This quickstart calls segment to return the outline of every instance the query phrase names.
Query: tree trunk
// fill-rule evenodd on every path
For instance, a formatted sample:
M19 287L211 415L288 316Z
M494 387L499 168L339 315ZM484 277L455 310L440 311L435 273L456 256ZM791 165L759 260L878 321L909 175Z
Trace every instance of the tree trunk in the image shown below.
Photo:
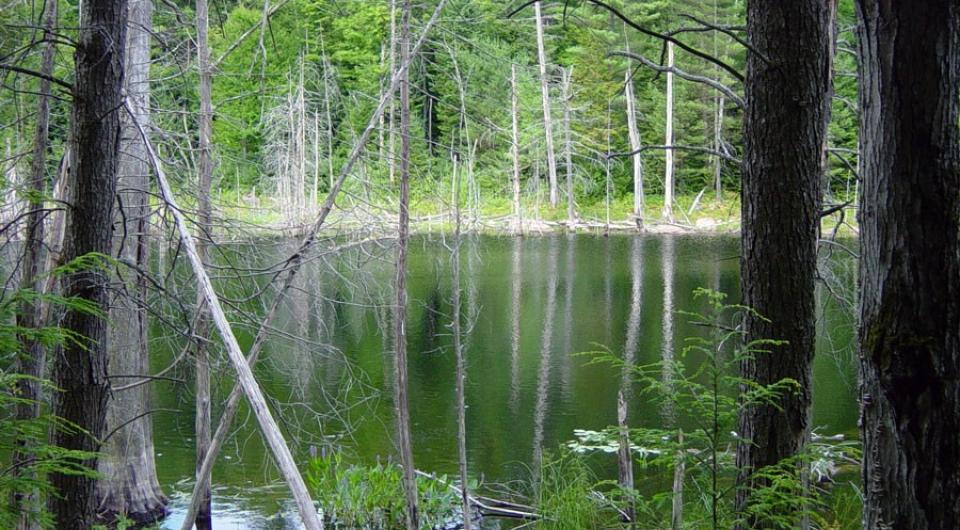
M665 168L663 217L668 221L673 222L672 212L674 189L674 152L672 148L673 142L673 80L674 54L672 42L667 42L667 66L670 70L666 73L666 110L665 133Z
M860 130L862 193L860 201L861 254L860 265L861 430L864 443L864 528L954 529L960 527L960 437L960 226L960 135L958 131L958 92L960 85L960 9L954 0L924 2L922 6L872 0L858 0L860 56Z
M573 70L573 65L568 68L563 70L562 90L563 108L563 124L565 143L564 149L567 197L567 208L568 222L572 228L575 222L574 179L574 170L572 158L573 151L571 113L571 101L572 97L571 90Z
M41 342L27 335L20 335L19 340L21 350L14 372L30 378L16 382L16 395L26 401L16 405L15 416L17 421L27 421L39 417L42 392L38 379L42 378L46 357L46 349ZM44 233L44 201L30 198L26 222L20 289L28 289L40 295L44 290L45 260ZM26 185L31 197L43 197L46 192L46 155L49 143L49 128L51 81L42 78L39 83L36 122L32 155L30 180ZM16 491L12 500L12 509L21 513L18 529L38 528L37 519L40 499L35 491ZM28 298L21 303L16 316L17 328L35 330L44 326L42 304ZM44 33L46 38L51 38L57 22L57 0L46 0L45 5ZM43 49L40 72L50 77L54 70L54 43L48 40ZM29 449L25 451L15 450L11 459L11 467L15 477L22 475L21 467L29 464ZM24 448L26 442L18 439L15 447Z
M303 264L308 253L318 241L318 235L333 207L339 192L360 156L379 120L380 114L384 112L398 87L403 73L408 70L411 61L407 60L394 74L390 86L380 100L358 140L354 143L315 220L295 253L288 257L283 268L286 272L279 290L266 313L250 348L246 362L251 367L256 364L261 350L266 340L273 321L286 295L292 288L298 272ZM200 491L209 488L213 465L220 448L228 436L242 396L248 389L239 381L231 391L225 403L223 413L211 441L211 446L204 458L198 478L190 498L191 500L181 530L189 530L199 508ZM430 30L438 20L447 0L440 0L414 48L414 54L426 39Z
M717 97L717 105L715 117L714 132L714 148L716 152L720 153L724 151L722 136L722 128L724 116L725 98L721 95ZM715 156L714 175L715 197L717 204L722 200L722 171L723 158L718 155Z
M74 90L75 196L68 229L69 248L67 254L68 261L93 253L110 255L112 248L112 229L117 177L123 85L127 6L126 0L83 2L79 40L75 55L76 82ZM107 374L107 318L69 308L62 321L62 329L82 338L79 342L67 342L59 351L54 364L53 382L61 390L53 394L54 413L80 428L70 430L55 430L52 435L53 444L66 449L92 452L101 450L100 441L106 433L106 415L110 386ZM55 493L48 502L58 528L90 528L96 513L95 477L53 472L50 477ZM105 313L108 308L109 273L104 267L87 265L64 277L65 295L87 301ZM90 468L97 469L97 457L81 461Z
M540 72L543 113L548 169L550 200L551 207L556 208L559 204L559 198L556 162L553 137L549 83L549 78L547 72L547 62L545 49L543 20L540 1L536 1L534 5L536 22L536 32L538 52L538 59Z
M631 151L637 152L631 157L633 169L633 213L635 217L642 219L644 202L643 170L641 154L637 151L641 148L641 140L636 119L636 106L634 87L629 68L625 74L625 92L628 133Z
M196 0L196 21L200 111L198 116L199 136L197 171L198 175L198 220L201 231L199 235L197 249L200 260L205 263L209 262L208 241L212 227L210 193L212 185L213 163L211 149L212 123L213 116L211 91L212 87L212 73L210 64L208 34L209 17L207 0ZM194 355L195 369L195 431L196 471L198 480L204 456L210 447L211 439L211 405L210 358L207 339L209 335L209 315L201 292L197 294L196 310L198 314ZM195 521L198 530L205 530L212 527L211 510L211 490L207 488L200 492L201 500Z
M741 283L744 304L758 312L745 314L745 341L768 339L787 341L742 363L740 375L763 386L791 378L799 384L798 390L779 397L778 406L754 404L741 410L737 453L738 481L736 508L742 515L753 506L750 491L768 484L753 478L753 472L797 454L808 436L811 395L811 367L815 343L815 305L814 294L821 197L821 155L830 109L832 2L806 0L795 2L749 2L747 33L758 53L749 53L747 62L744 140ZM750 528L763 527L764 523L751 515L745 522Z
M101 519L111 524L120 515L139 524L149 524L165 516L167 500L160 487L155 468L152 423L149 411L149 386L134 376L149 373L148 350L148 325L146 307L146 279L132 269L122 266L118 269L124 273L116 280L124 284L125 290L115 291L110 309L109 338L109 372L118 384L131 386L113 391L107 413L108 431L113 433L106 441L98 468L104 479L98 483L98 512ZM130 117L125 114L120 118L122 125L118 171L118 210L115 220L120 229L114 234L115 257L142 270L148 270L149 194L149 164L145 145ZM130 0L125 82L128 104L141 125L149 121L150 80L150 42L152 27L152 2L148 0Z
M406 313L407 296L406 285L407 248L409 236L409 223L410 133L410 95L408 70L404 70L400 86L401 140L400 159L400 198L396 273L395 338L396 355L395 364L395 401L400 459L403 470L403 481L406 500L405 519L407 530L419 530L419 519L417 501L417 489L410 431L410 416L407 389L408 384L407 367ZM410 56L410 34L411 0L404 0L401 21L400 60L406 65Z
M511 64L511 101L512 135L511 151L513 166L512 191L513 195L514 233L521 236L523 231L522 220L520 176L520 160L519 127L518 90L516 75L516 64Z
M471 530L472 525L469 494L468 468L466 446L466 399L465 392L466 366L462 344L460 319L461 315L460 263L461 229L460 200L459 196L460 184L455 169L454 172L455 237L451 259L452 279L452 304L451 330L456 362L456 391L458 435L457 433L461 497L463 514L463 530Z

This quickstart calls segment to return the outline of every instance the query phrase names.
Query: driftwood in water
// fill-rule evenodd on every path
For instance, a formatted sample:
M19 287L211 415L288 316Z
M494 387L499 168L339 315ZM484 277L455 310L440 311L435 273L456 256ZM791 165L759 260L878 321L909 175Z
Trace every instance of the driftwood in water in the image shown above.
M483 516L508 518L528 520L538 520L544 517L540 514L536 513L534 508L524 505L508 501L470 494L467 497L471 505L473 505L478 513ZM434 480L446 486L457 493L458 496L463 495L463 490L459 487L440 478L432 474L417 470L416 475L433 480Z

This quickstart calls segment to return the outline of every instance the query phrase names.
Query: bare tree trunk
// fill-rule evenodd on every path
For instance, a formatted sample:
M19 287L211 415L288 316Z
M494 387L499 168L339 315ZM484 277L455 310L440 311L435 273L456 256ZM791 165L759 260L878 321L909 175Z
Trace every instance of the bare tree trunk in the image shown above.
M714 150L719 153L724 151L722 136L722 130L724 115L725 99L722 94L717 97L717 107L715 117L714 135L715 139L714 144ZM723 158L718 155L715 159L714 171L715 197L718 204L722 199L722 171Z
M403 470L403 481L406 500L405 519L407 530L419 530L419 519L417 500L417 489L410 431L410 415L407 391L408 383L407 366L406 310L407 298L406 283L407 251L409 227L410 129L410 98L409 75L405 69L400 84L401 141L400 158L400 195L396 275L395 336L396 359L395 364L395 401L400 459ZM407 63L410 56L410 34L411 0L404 0L401 23L400 58L402 63Z
M833 3L812 0L793 2L749 2L748 7L748 35L757 52L748 53L744 129L745 148L742 191L742 233L741 288L744 304L758 312L745 314L745 342L766 339L787 341L742 363L741 376L763 386L790 378L799 384L797 391L782 395L776 404L756 404L741 409L737 459L739 487L736 494L736 509L742 514L752 505L751 491L767 484L753 476L756 471L794 455L803 447L809 431L812 362L815 344L815 303L814 294L819 223L822 150L830 106L831 34ZM769 524L752 515L743 524L754 529Z
M212 227L210 196L213 168L211 139L212 133L212 72L210 67L208 33L209 18L207 0L196 0L196 23L199 78L200 112L198 116L199 132L198 161L198 214L201 231L197 247L200 262L209 263L208 241ZM202 293L198 293L196 311L200 313L196 328L197 338L194 349L196 406L195 426L196 472L201 470L203 456L209 449L211 437L211 410L210 357L206 339L209 335L209 320ZM212 529L211 510L211 492L208 488L200 492L201 498L200 508L195 521L198 530Z
M398 87L402 78L402 74L409 69L410 63L408 58L394 74L389 87L369 119L366 127L354 144L324 202L312 227L308 231L296 252L287 258L282 268L286 273L279 291L265 315L248 354L246 361L249 366L255 365L269 332L272 323L285 296L291 289L295 278L308 253L318 241L318 235L333 208L339 192L360 156L378 122L380 114L384 112ZM199 507L200 491L209 487L213 465L220 448L226 440L243 395L246 390L239 381L231 391L226 401L223 412L202 465L181 530L190 530ZM447 0L440 0L414 48L413 54L420 49L430 30L439 19Z
M517 64L510 64L510 105L511 131L510 154L513 161L513 178L512 182L513 188L513 232L517 235L523 235L523 213L520 207L520 118L517 89Z
M452 312L451 329L456 360L456 381L458 437L458 453L463 515L463 530L471 530L472 526L469 493L468 466L466 448L466 414L465 393L466 365L462 346L460 321L461 317L460 258L461 234L461 224L459 191L460 187L456 172L454 172L455 237L451 259L452 277Z
M568 222L572 228L576 219L574 194L574 170L572 158L573 147L571 127L572 129L571 116L571 100L572 98L571 89L573 70L573 65L567 69L563 69L563 77L561 85L562 89L562 96L564 107L564 120L563 125L565 137L564 155L565 159Z
M155 467L152 422L149 412L150 386L141 382L113 390L107 414L107 428L112 434L105 442L99 470L103 477L97 489L99 517L109 524L122 516L138 524L150 524L165 516L167 500L160 487ZM121 131L118 173L118 210L114 220L121 228L114 231L113 242L116 257L143 270L149 269L149 165L145 145L130 117L125 114L121 117ZM118 280L125 288L114 291L109 316L109 374L122 384L137 380L135 376L149 373L148 326L146 307L146 278L133 269L121 266ZM150 0L129 0L125 86L128 105L140 124L150 121L150 46L153 6Z
M175 222L180 239L198 283L198 290L204 295L204 302L210 311L211 319L221 337L230 361L237 374L238 385L242 390L258 423L264 440L271 453L280 472L290 489L303 523L307 530L323 530L314 505L283 436L267 405L265 397L256 381L249 363L244 357L232 328L224 312L218 296L197 250L197 246L180 208L177 204L158 158L150 143L146 141L148 154L156 174L161 196ZM191 519L196 508L191 505L191 511L185 519L184 525L188 530L192 525ZM208 474L201 473L196 485L203 486L209 483L203 480ZM146 138L144 130L137 124L142 137ZM208 464L209 455L204 460L204 467Z
M511 64L511 106L512 128L512 138L511 151L513 166L513 176L512 183L513 199L514 233L521 236L523 232L522 219L521 201L520 170L519 112L518 105L518 89L516 75L516 64Z
M47 79L40 79L32 154L30 180L27 184L29 205L26 220L20 289L28 289L38 294L44 293L45 258L44 235L44 202L41 198L46 194L46 158L49 142L49 127L51 82ZM24 401L17 404L14 417L19 421L27 421L39 417L42 394L40 382L46 361L46 347L39 341L25 333L18 337L21 349L14 371L28 378L16 382L16 395ZM17 529L24 530L39 528L38 519L41 501L36 491L16 491L13 495L11 508L21 514ZM43 49L40 72L48 77L53 74L55 49L52 40L57 21L57 0L46 0L45 5L44 36L48 39ZM19 307L16 318L17 328L35 330L44 326L42 304L26 297ZM18 439L10 462L14 477L23 476L22 467L30 463L29 449L25 440Z
M543 113L548 169L550 200L551 207L556 208L559 204L559 198L555 152L554 148L549 83L544 37L544 29L541 8L541 1L534 2L539 65L541 81L541 86Z
M644 199L643 171L642 158L640 153L641 141L636 119L636 104L634 87L629 68L625 74L625 93L628 133L631 151L636 153L631 156L633 168L633 212L636 217L642 219L643 215Z
M667 42L667 66L670 70L666 73L666 113L665 136L665 165L663 217L668 221L673 222L672 208L674 197L674 152L672 148L673 142L673 83L674 51L672 42Z
M672 502L671 525L672 530L682 530L683 526L683 489L685 477L685 461L682 448L683 444L683 433L681 429L678 433L678 442L681 448L675 458L674 474L672 492Z
M620 487L627 492L632 492L634 489L634 478L631 443L629 436L629 430L627 422L627 403L624 397L623 389L618 394L618 406L617 411L619 434L618 461L618 482ZM625 509L626 519L631 523L631 527L635 527L635 501L629 500Z
M953 529L960 527L960 436L960 225L960 135L958 131L958 91L960 87L960 9L954 0L942 0L913 4L858 0L860 67L860 143L862 184L859 215L861 249L860 266L861 431L864 444L863 482L865 498L863 528Z
M389 117L389 147L388 151L389 161L389 179L391 183L395 183L396 161L396 130L395 107L395 98L391 97L388 111ZM390 59L391 76L395 73L396 69L397 31L396 30L396 0L390 0L390 51L389 55Z
M94 253L110 256L112 249L112 229L117 178L127 17L127 0L107 0L100 2L85 2L82 6L81 24L75 56L76 75L73 118L76 191L68 230L70 243L67 254L68 261ZM64 420L76 425L79 429L55 430L52 434L52 444L66 449L93 452L101 450L100 442L106 433L106 413L111 384L107 376L108 353L107 319L100 315L68 308L62 323L63 329L82 339L77 342L69 341L60 348L54 362L53 382L61 391L54 393L53 412ZM49 478L56 494L50 496L49 506L58 528L90 528L96 516L95 477L54 472ZM108 308L109 273L101 267L88 264L64 277L65 295L86 301L105 313ZM98 460L96 456L81 461L90 468L96 470Z

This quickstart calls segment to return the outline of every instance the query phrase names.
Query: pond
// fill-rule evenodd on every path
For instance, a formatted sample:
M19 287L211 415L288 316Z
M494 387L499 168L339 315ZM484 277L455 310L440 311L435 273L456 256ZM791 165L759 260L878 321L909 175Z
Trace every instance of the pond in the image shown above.
M732 237L547 235L521 238L465 237L461 255L462 306L467 364L467 445L470 474L486 483L505 483L527 477L538 455L572 439L574 429L600 429L616 423L616 402L621 383L620 370L593 363L575 353L604 350L634 356L637 363L651 363L683 349L684 337L699 333L677 310L703 310L703 301L692 296L695 288L704 287L727 293L729 302L738 302L738 240ZM388 244L373 244L312 260L304 270L297 291L291 296L256 374L275 405L286 435L294 441L297 458L304 462L310 445L338 447L351 460L371 463L394 456L392 403L390 342L388 334L393 252ZM449 332L451 281L450 250L440 236L420 236L412 239L409 268L409 387L415 462L419 470L456 475L455 361ZM218 528L295 528L297 517L288 510L287 491L278 481L250 414L241 410L235 431L214 469L214 522ZM820 289L813 419L819 433L857 436L856 365L852 359L853 319L832 294ZM162 527L178 529L193 479L193 408L189 365L178 368L184 384L158 384L154 394L155 406L166 411L154 415L158 474L174 510ZM234 248L235 256L255 255L263 263L274 263L292 250L292 243L267 243ZM657 426L663 415L649 403L635 396L629 412L631 425ZM232 383L232 369L224 363L216 369L218 394L224 398ZM179 350L175 345L156 351L153 367L162 369ZM221 278L219 287L237 298L254 290ZM253 321L266 303L255 298L242 303ZM852 269L849 258L833 257L842 271ZM239 327L242 340L249 344L252 328ZM615 479L614 464L597 470Z

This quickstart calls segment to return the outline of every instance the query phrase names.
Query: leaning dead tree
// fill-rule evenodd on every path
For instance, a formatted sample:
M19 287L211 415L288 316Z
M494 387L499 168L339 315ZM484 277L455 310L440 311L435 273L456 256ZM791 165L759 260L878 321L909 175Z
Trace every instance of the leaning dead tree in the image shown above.
M366 127L354 144L329 192L315 220L296 251L287 258L279 268L278 278L281 286L264 317L255 336L246 361L251 366L255 365L271 329L273 321L283 301L292 288L297 274L312 248L317 244L318 236L335 204L338 194L377 126L380 117L391 101L400 84L401 77L409 68L411 62L409 58L400 65L370 118ZM213 466L220 449L228 436L243 394L241 384L236 384L231 391L225 405L220 420L212 438L210 447L203 460L181 530L190 530L199 508L201 497L198 493L210 487ZM438 21L446 0L440 0L431 17L411 51L410 56L415 56Z
M312 500L280 430L268 407L264 396L252 372L250 364L246 362L230 323L227 318L198 252L196 242L166 180L165 173L151 144L147 142L145 131L137 124L147 146L148 153L156 175L162 198L174 219L179 236L198 283L198 289L204 298L204 302L209 309L212 321L223 341L230 361L237 373L238 383L246 398L260 427L261 433L274 458L276 464L291 490L304 525L310 530L321 530L322 526Z

